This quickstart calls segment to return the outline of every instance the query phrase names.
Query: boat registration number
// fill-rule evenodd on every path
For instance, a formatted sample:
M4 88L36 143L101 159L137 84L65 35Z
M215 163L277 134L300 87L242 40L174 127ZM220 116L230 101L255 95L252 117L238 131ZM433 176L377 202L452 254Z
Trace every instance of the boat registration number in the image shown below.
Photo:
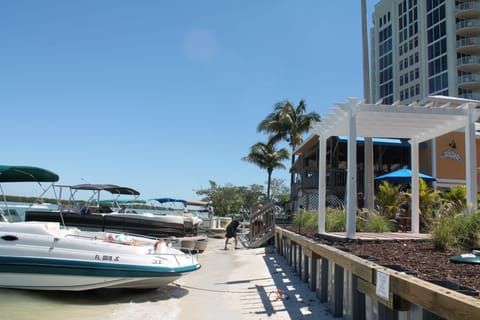
M120 257L119 256L101 255L97 255L99 254L95 255L95 260L104 261L113 261L117 262L120 261Z

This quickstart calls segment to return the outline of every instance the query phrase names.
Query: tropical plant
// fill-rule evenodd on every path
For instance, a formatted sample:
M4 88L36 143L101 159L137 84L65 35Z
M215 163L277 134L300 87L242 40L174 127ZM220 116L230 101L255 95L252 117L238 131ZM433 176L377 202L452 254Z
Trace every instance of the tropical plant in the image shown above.
M439 192L432 189L427 184L423 179L419 179L419 208L422 215L424 219L429 219L433 217L435 208L440 204Z
M290 101L285 100L275 104L274 109L265 119L261 121L257 128L258 132L265 132L271 135L272 142L277 142L281 140L286 140L291 147L291 164L293 168L295 158L294 151L296 147L300 145L303 141L302 135L310 130L314 121L320 121L320 115L315 112L306 113L306 105L304 100L300 101L296 108L294 107ZM291 185L293 185L294 177L292 171L291 176Z
M402 198L400 192L400 186L396 186L392 185L386 181L383 181L379 186L379 191L375 195L375 199L379 214L384 216L388 219L394 219L397 211L401 202L402 202Z
M289 153L287 149L283 148L279 150L276 150L274 141L271 139L266 143L258 142L252 146L250 152L247 156L242 158L242 160L252 163L258 166L262 169L266 169L268 174L267 187L267 199L270 200L271 176L274 169L280 168L285 169L285 165L281 162L289 158Z
M454 186L449 189L444 191L440 191L440 195L442 202L442 207L446 207L446 206L455 208L459 212L466 208L466 196L467 192L466 190L466 186L462 185L460 186Z

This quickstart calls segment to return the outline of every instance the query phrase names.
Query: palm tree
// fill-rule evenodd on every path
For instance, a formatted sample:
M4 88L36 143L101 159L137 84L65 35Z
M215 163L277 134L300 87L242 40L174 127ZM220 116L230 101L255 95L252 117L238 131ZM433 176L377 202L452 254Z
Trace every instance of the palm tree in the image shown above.
M270 140L266 143L258 142L251 147L250 152L247 156L243 157L242 160L252 163L256 165L262 169L266 169L268 174L267 189L267 199L270 200L271 175L274 169L280 168L285 169L285 165L281 162L289 158L289 153L287 149L283 148L279 150L276 150L274 141Z
M306 113L306 105L303 99L300 101L297 107L294 107L290 101L286 100L274 104L274 111L267 116L257 127L257 131L262 132L268 132L271 136L271 140L275 142L282 140L282 139L287 141L291 147L292 151L291 158L291 164L293 168L295 160L294 151L303 141L302 134L309 131L314 121L320 121L320 115L315 112ZM291 173L291 187L293 184L294 177L292 171Z

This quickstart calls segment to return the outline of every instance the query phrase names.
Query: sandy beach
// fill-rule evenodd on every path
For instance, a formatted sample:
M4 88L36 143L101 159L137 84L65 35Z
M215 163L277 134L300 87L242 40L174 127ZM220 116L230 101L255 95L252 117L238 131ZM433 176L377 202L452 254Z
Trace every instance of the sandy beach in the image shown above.
M1 319L17 320L42 319L55 320L59 319L80 320L100 319L105 320L193 319L198 320L277 319L334 319L327 311L327 304L321 304L313 292L309 290L308 285L299 278L287 264L284 258L274 253L273 247L234 250L232 243L229 250L224 250L224 239L210 239L207 249L199 257L202 268L181 278L171 285L158 289L146 291L117 290L107 289L82 292L53 292L0 289L0 307L2 311ZM276 294L278 289L285 295L283 299Z
M227 251L223 250L224 239L209 239L209 245L206 251L200 255L202 269L186 276L177 281L181 288L187 290L186 294L176 302L179 308L178 319L309 319L334 319L326 311L327 306L319 302L314 293L310 291L307 284L300 279L286 263L285 259L274 252L273 247L234 250L232 243Z

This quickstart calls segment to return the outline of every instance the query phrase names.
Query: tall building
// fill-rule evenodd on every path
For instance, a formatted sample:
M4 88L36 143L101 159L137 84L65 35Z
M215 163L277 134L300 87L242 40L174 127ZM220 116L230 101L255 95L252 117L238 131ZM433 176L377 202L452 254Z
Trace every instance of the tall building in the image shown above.
M410 103L431 95L443 95L480 100L480 0L455 1L451 0L382 0L376 5L373 15L373 27L371 31L372 101L383 99L384 103L389 104L398 100L403 103Z
M383 0L376 3L373 15L373 26L371 30L371 99L374 103L380 100L385 104L391 104L397 101L405 105L421 100L428 96L439 95L470 99L480 100L480 0ZM421 154L420 170L436 176L440 187L465 183L464 166L464 140L461 132L453 132L427 143ZM479 161L479 140L477 140L477 165Z

